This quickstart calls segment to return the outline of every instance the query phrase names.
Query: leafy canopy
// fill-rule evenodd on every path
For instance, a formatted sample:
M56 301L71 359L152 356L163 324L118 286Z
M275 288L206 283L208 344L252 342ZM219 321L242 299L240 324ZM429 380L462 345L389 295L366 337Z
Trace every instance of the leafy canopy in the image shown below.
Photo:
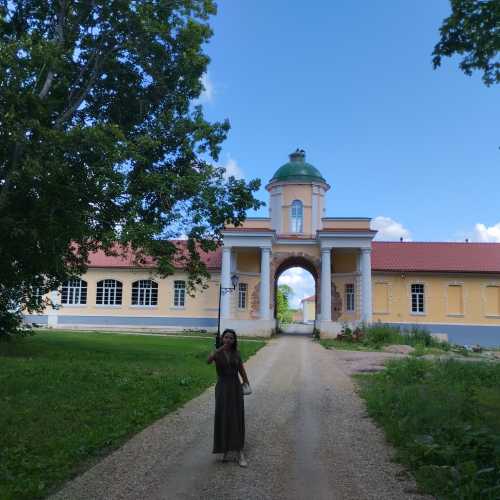
M213 165L229 129L228 121L207 123L200 106L195 104L203 89L200 80L210 61L202 49L213 34L207 21L217 12L213 0L0 0L0 235L0 329L10 329L14 304L27 303L29 311L39 309L42 301L35 291L45 293L61 284L68 276L83 273L89 252L101 248L111 251L116 240L137 253L156 256L161 274L171 274L176 262L188 271L190 288L203 284L207 273L198 251L215 249L225 222L240 224L247 210L262 205L252 195L259 187L258 179L248 182L225 176L224 169ZM187 252L179 252L171 240L187 234Z
M441 39L436 45L433 52L433 64L435 69L440 66L443 58L458 55L463 56L459 67L469 76L475 69L483 72L482 80L489 86L500 81L500 0L451 0L452 14L444 20L440 29Z
M278 286L277 293L277 300L276 304L277 318L280 323L291 323L293 320L293 312L290 307L289 301L293 294L293 289L289 285L283 284Z

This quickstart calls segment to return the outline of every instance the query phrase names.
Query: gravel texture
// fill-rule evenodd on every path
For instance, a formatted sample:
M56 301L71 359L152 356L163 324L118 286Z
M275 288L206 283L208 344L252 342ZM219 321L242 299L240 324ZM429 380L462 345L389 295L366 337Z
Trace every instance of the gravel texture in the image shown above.
M246 454L249 465L247 469L240 468L236 462L222 463L219 457L211 454L214 407L214 392L212 388L177 411L165 417L134 437L121 448L64 487L53 499L218 499L277 499L335 500L340 499L415 499L429 498L417 494L415 485L401 467L391 462L392 451L386 443L382 433L367 416L362 402L349 375L352 365L346 360L354 354L360 367L358 356L374 353L346 353L325 349L308 338L288 336L273 340L245 364L254 393L246 398Z

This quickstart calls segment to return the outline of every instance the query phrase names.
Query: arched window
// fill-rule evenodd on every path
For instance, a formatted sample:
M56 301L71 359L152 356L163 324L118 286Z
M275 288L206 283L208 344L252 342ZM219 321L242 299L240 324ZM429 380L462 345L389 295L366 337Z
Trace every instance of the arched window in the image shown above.
M97 282L96 301L96 305L122 305L122 283L116 280L112 279L106 279Z
M71 305L82 305L86 304L87 292L87 282L83 280L77 278L75 279L71 279L64 282L62 287L61 294L61 303Z
M294 233L303 233L303 203L299 200L293 200L291 207L291 231Z
M151 280L138 280L132 284L132 305L145 306L156 306L158 302L158 284Z

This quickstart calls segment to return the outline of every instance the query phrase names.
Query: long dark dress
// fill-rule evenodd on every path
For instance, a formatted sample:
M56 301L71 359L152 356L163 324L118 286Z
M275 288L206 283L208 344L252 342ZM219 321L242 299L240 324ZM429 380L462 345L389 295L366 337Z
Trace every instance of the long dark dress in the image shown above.
M240 355L237 351L219 352L215 355L215 360L218 379L215 389L216 406L215 410L214 433L214 440L213 453L224 453L230 451L243 449L245 436L244 403L242 388L238 375L238 368L242 362Z

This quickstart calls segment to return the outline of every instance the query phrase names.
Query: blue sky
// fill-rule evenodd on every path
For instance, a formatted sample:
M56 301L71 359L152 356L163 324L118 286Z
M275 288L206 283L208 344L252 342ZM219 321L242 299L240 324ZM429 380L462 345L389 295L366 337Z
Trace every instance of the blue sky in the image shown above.
M427 0L411 2L405 0L359 1L346 0L302 2L278 0L264 1L220 0L218 13L211 22L215 35L206 48L211 60L205 82L207 90L201 98L209 120L229 119L232 127L219 162L246 179L260 177L265 184L295 147L305 148L309 162L316 166L331 185L326 208L328 216L371 216L383 239L411 239L415 241L459 241L467 237L476 241L500 241L500 203L498 194L500 177L500 87L485 87L479 73L469 78L459 70L457 59L446 60L442 69L433 70L431 53L439 37L438 28L450 11L449 0ZM267 192L262 188L257 197L267 202ZM267 206L257 214L248 214L267 216Z
M310 2L275 0L223 0L218 2L219 13L212 21L214 37L206 49L212 60L205 80L206 91L202 99L207 117L211 120L229 119L232 127L219 160L229 171L247 179L260 177L265 185L277 168L287 161L287 155L298 147L306 149L307 160L319 169L332 187L327 195L326 216L364 216L373 218L372 225L379 230L378 240L400 239L419 241L500 241L500 110L499 87L485 87L479 74L468 77L459 70L457 59L447 59L439 70L432 69L432 51L439 38L439 26L450 13L449 0L422 0L418 2L403 0L317 0ZM315 293L312 276L302 269L292 268L281 275L279 282L289 284L294 289L293 306L297 307L301 298ZM262 188L257 197L267 202L267 192ZM267 216L267 206L258 213L249 215Z

